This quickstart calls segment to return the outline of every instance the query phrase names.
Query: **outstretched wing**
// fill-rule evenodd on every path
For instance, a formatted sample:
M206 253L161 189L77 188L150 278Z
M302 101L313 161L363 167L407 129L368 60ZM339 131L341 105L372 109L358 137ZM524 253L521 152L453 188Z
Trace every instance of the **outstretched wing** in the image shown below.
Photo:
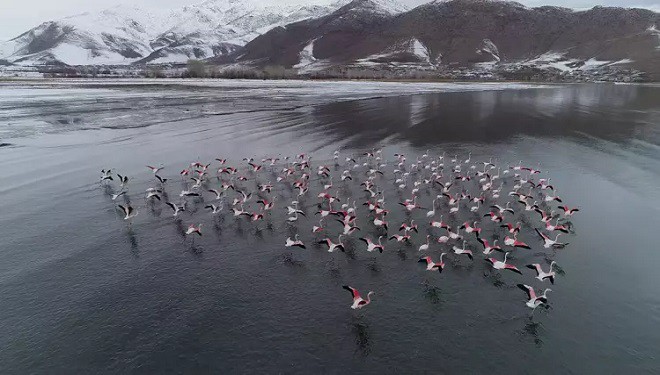
M529 300L536 299L536 295L534 289L530 286L523 284L517 284L518 287L527 293Z
M351 292L353 298L355 299L360 298L360 296L359 292L355 288L345 285L344 284L343 288Z

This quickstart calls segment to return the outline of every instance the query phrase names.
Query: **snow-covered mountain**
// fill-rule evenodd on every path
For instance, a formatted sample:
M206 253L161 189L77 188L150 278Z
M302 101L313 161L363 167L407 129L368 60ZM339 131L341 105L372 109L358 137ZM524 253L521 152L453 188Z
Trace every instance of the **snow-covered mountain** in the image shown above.
M527 7L513 1L491 0L436 0L402 13L380 12L379 0L355 0L330 14L272 30L254 39L238 52L235 58L239 63L265 65L271 64L297 68L301 74L329 72L340 76L349 69L377 71L404 69L419 71L462 70L497 72L513 77L510 72L522 72L531 77L537 70L560 74L572 74L601 69L633 69L647 74L647 79L660 80L660 32L660 14L650 10L607 7L597 7L587 10L575 10L551 6Z
M201 59L228 55L258 36L276 27L303 20L325 16L347 4L350 0L314 0L292 5L269 5L259 0L208 0L201 3L169 11L142 9L134 7L119 6L96 13L84 13L58 20L45 22L13 39L0 44L0 61L5 60L11 63L28 65L51 64L83 65L102 64L128 64L136 62L184 62L192 58ZM382 12L402 12L408 10L393 0L378 0Z

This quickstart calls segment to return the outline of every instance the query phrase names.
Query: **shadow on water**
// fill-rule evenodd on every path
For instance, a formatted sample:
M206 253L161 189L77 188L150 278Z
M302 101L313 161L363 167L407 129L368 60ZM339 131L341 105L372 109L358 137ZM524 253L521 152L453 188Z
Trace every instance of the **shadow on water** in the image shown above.
M303 268L305 265L303 261L296 259L296 257L293 252L287 252L280 255L277 259L277 261L287 266L298 268Z
M184 239L186 238L186 229L183 224L181 219L177 218L178 219L175 219L174 223L176 231L179 236Z
M371 353L371 342L370 337L371 335L369 325L363 320L361 316L353 316L351 326L355 339L356 348L355 349L355 353L359 354L366 357Z
M131 251L134 256L137 257L139 256L139 246L136 234L131 226L129 226L126 233L131 247Z
M534 343L537 347L541 347L544 343L541 337L543 328L542 323L534 321L531 317L526 322L524 326L520 331L522 335L527 337L531 337Z
M424 298L431 302L433 304L439 304L443 301L442 294L442 290L438 287L430 283L427 278L422 284L424 288L423 291Z

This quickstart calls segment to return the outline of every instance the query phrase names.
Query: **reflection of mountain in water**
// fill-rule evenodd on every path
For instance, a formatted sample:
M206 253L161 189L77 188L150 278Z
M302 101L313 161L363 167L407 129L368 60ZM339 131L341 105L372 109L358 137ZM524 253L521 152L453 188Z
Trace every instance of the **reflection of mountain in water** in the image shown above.
M523 135L553 138L583 134L614 142L623 142L644 133L643 140L656 145L660 144L660 139L652 127L659 117L653 97L657 89L651 87L591 85L520 91L516 90L424 95L334 103L317 107L312 111L313 123L321 124L317 131L334 140L348 140L351 147L382 142L390 137L403 138L415 146L457 142L470 142L485 143L506 141L512 137Z

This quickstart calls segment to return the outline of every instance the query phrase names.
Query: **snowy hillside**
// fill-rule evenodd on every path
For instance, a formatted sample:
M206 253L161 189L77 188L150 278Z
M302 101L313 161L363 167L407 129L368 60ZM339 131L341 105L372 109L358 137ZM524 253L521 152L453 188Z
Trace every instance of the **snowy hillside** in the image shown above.
M97 13L86 13L44 23L9 41L0 44L0 59L21 65L58 64L77 65L100 64L129 64L135 62L184 62L192 58L200 59L229 54L256 37L275 27L306 19L324 16L347 4L349 0L314 0L296 5L266 5L260 0L208 0L201 3L169 11L157 11L124 6L119 6Z

